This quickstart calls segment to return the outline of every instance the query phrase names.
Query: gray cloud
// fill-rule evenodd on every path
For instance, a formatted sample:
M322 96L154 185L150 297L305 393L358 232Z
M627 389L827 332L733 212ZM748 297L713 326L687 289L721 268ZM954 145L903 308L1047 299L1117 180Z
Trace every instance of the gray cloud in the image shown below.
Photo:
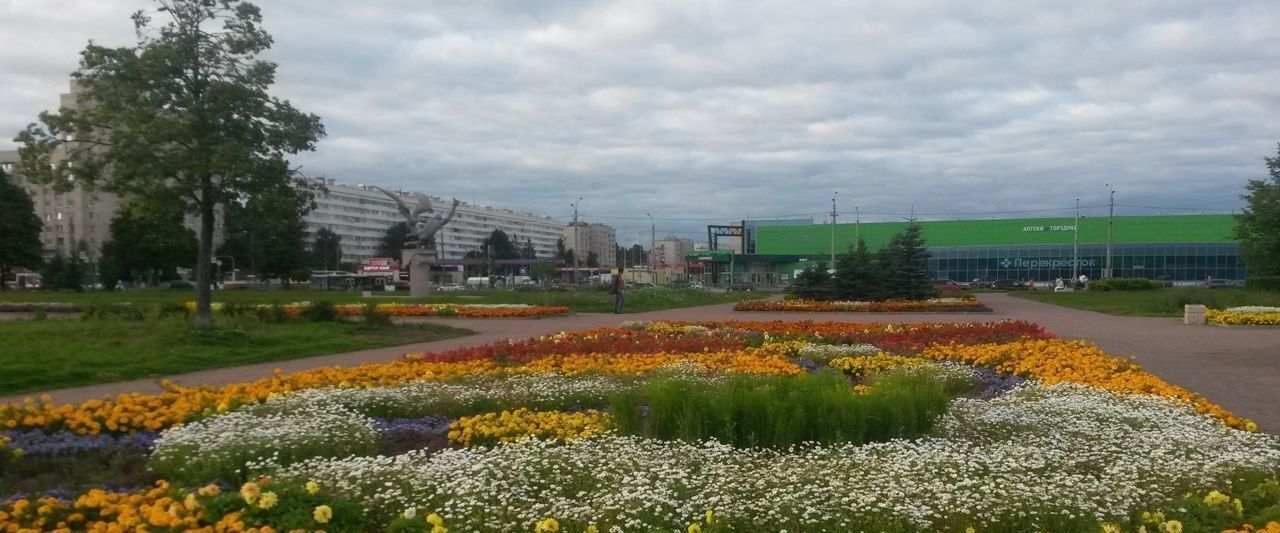
M278 94L323 117L330 133L317 152L297 158L309 173L355 183L376 183L565 216L579 195L587 218L614 224L623 240L648 240L647 211L659 219L658 230L696 237L707 222L827 211L832 190L840 190L842 221L859 205L867 220L897 218L910 209L947 219L963 213L1053 213L1074 203L1100 204L1113 183L1123 204L1227 210L1238 207L1243 182L1263 175L1261 160L1280 140L1280 36L1273 31L1280 5L1269 1L898 2L793 2L667 1L468 2L260 0L268 27L277 39L269 58L280 62ZM0 5L1 37L0 131L15 132L55 102L85 42L130 43L129 11L151 7L145 0L11 0Z

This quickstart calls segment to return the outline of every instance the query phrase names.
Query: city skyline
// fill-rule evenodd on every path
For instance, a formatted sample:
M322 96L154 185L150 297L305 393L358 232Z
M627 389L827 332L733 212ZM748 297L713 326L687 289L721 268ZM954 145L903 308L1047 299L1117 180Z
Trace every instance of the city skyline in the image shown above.
M294 159L308 175L414 190L449 191L461 198L571 220L569 202L582 195L582 218L617 227L620 242L647 244L652 212L660 233L696 239L707 223L797 215L824 222L833 191L840 191L840 221L852 221L855 205L865 221L900 219L913 211L922 219L1063 214L1080 197L1088 215L1098 215L1109 185L1116 187L1120 214L1226 212L1239 207L1245 180L1264 176L1262 157L1273 152L1280 130L1265 112L1280 103L1280 42L1265 22L1280 17L1280 6L1270 2L1050 3L985 3L981 5L755 4L749 7L718 2L431 5L393 2L330 9L297 0L260 3L277 45L267 56L280 64L278 94L321 116L330 133L315 152ZM44 110L54 108L85 43L131 44L130 11L155 8L148 0L42 2L19 0L0 6L7 29L0 42L19 53L0 58L9 81L0 91L0 150L16 148L10 137Z

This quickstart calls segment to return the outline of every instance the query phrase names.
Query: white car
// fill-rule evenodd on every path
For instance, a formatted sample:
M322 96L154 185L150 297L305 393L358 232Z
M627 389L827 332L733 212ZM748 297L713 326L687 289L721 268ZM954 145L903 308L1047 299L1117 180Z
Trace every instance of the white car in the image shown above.
M465 291L466 287L462 285L449 283L451 284L443 284L439 285L436 289L437 291L448 292Z

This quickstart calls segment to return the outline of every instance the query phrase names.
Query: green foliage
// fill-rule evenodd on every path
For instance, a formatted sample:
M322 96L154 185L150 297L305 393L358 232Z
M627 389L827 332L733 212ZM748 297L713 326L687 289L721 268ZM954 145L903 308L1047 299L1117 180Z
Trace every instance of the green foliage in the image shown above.
M836 372L794 376L731 376L719 383L675 379L653 383L646 388L647 414L644 418L625 413L615 419L620 431L654 438L695 442L712 439L737 446L786 447L807 442L829 443L840 442L865 443L918 436L931 428L935 420L947 407L949 399L942 386L927 375L906 373L882 377L867 395L857 395L846 378ZM613 412L639 411L639 396L622 396L613 400Z
M807 267L797 275L790 289L791 294L798 298L820 300L831 299L833 290L832 285L832 278L825 263L818 263Z
M929 252L925 246L920 225L913 222L907 226L903 232L893 236L881 254L880 267L884 282L885 297L891 298L913 300L927 299L936 295L937 290L933 283L932 274L928 267Z
M42 225L35 212L34 205L31 199L24 190L11 180L4 171L0 169L0 292L6 288L3 282L4 274L16 267L35 268L41 264L41 243L39 239Z
M1249 204L1236 219L1235 237L1239 242L1239 252L1251 275L1260 276L1280 276L1280 145L1278 145L1278 156L1273 158L1264 158L1269 174L1269 180L1250 180L1246 188L1248 193L1241 197Z
M555 279L557 275L557 268L555 264L548 262L542 262L531 265L530 272L530 277L535 280L541 282L551 281Z
M598 254L594 251L589 251L584 266L592 268L596 268L600 266Z
M313 196L318 187L305 180L296 180L284 175L280 180L243 195L235 201L228 202L225 209L225 241L218 254L233 257L237 268L254 272L260 280L281 279L287 288L291 279L304 279L306 275L299 275L309 264L303 216L314 207Z
M333 302L326 300L311 302L311 304L302 308L299 316L304 320L311 322L331 322L339 320L339 315Z
M183 225L184 215L180 204L173 199L155 198L149 201L141 201L121 209L110 224L111 240L103 245L102 266L117 279L130 282L139 281L154 285L158 282L177 278L176 270L180 267L190 267L197 254L198 243L194 232ZM113 288L114 284L107 279L105 285Z
M317 270L336 270L340 267L342 255L341 242L341 237L328 228L321 228L316 233L311 248L311 267Z
M376 303L369 303L364 306L362 310L362 317L366 326L388 326L392 324L391 316L388 313L378 310Z
M839 256L835 264L835 272L833 282L833 288L834 296L843 300L867 301L883 299L885 288L883 278L885 274L878 267L873 256L868 250L864 240L859 238L855 246L846 253Z
M1157 290L1163 288L1163 285L1158 281L1142 278L1106 278L1089 282L1088 289L1092 291L1124 291Z
M40 114L40 121L19 134L21 166L28 179L60 188L80 187L101 188L127 196L149 197L161 193L182 201L185 208L199 217L197 272L197 326L211 326L209 303L215 217L220 206L245 194L276 185L292 172L285 156L311 150L324 132L319 117L296 110L289 102L273 98L269 92L275 76L275 65L259 57L273 43L270 35L263 30L260 9L242 0L167 0L158 11L165 23L153 25L150 16L141 10L132 17L138 41L133 47L109 48L91 42L81 53L80 67L72 74L78 85L76 105Z
M510 259L519 258L521 255L520 251L505 232L500 229L495 229L491 233L482 243L483 249L487 251L488 257L496 259Z
M370 530L363 507L357 503L330 495L323 487L315 494L309 493L305 488L292 484L272 482L260 485L260 491L274 493L277 497L277 503L269 509L262 509L260 505L248 505L236 489L225 491L215 496L205 496L197 498L204 510L203 518L210 523L214 523L229 513L239 512L246 525L251 527L272 526L275 531L320 531L353 532ZM331 508L332 516L327 523L318 523L314 518L314 511L321 505Z
M1246 281L1246 289L1253 290L1263 291L1280 292L1280 276L1250 276Z
M400 260L405 244L409 239L410 229L406 223L402 222L398 222L389 227L385 233L379 245L378 252L378 257L391 258Z
M52 259L45 262L41 270L42 290L71 290L79 292L83 290L87 275L85 262L75 255L67 259L58 254Z

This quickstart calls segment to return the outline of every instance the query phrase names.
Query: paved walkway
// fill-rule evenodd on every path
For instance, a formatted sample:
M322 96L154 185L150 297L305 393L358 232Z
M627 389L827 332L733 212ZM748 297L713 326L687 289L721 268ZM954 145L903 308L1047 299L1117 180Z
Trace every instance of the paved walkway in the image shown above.
M733 312L729 304L620 315L588 313L538 319L409 319L472 329L476 335L440 341L189 373L167 378L182 385L222 385L269 377L277 367L287 373L320 367L393 361L405 353L439 351L494 342L618 324L630 320L802 320L860 322L976 322L1016 318L1040 324L1062 338L1091 340L1113 355L1133 356L1147 369L1169 381L1196 391L1242 416L1254 419L1265 431L1280 432L1280 328L1225 328L1183 325L1175 318L1120 317L1062 307L994 293L979 295L995 312L991 313L807 313ZM48 391L57 402L73 402L130 392L154 393L160 391L157 380L139 380ZM30 394L1 398L0 402L19 401Z

